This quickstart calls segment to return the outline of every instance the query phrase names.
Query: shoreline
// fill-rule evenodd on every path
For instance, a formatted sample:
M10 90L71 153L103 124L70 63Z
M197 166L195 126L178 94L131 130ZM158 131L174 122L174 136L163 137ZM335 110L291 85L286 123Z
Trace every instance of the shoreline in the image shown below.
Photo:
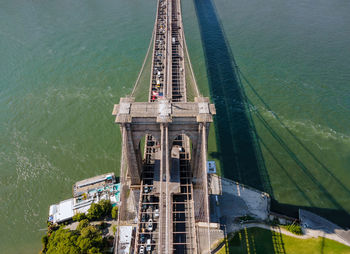
M307 239L321 237L336 241L350 247L350 230L346 230L318 215L301 209L299 211L299 218L293 218L280 214L273 213L270 209L271 198L269 194L231 180L215 175L210 175L212 195L214 194L219 201L215 204L211 203L217 221L225 226L225 237L229 234L245 228L250 228L257 227L277 232L283 233L289 236L301 239ZM299 226L304 235L297 235L280 226L295 224ZM246 219L243 217L251 217ZM236 205L233 207L229 205Z

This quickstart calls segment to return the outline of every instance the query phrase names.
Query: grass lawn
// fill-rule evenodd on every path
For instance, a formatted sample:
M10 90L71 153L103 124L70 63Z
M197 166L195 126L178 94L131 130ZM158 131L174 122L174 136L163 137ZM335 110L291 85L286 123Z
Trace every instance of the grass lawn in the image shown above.
M279 253L314 254L350 253L350 247L346 246L335 241L320 237L318 238L304 239L300 239L288 236L275 232L258 228L249 228L251 229L246 229L229 236L228 244L221 249L218 253L220 254L229 253L233 253L237 254L244 253Z

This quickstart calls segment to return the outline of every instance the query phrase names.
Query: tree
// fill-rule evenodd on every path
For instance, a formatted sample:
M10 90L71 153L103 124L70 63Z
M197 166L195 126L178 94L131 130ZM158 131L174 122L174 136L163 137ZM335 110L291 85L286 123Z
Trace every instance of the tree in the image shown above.
M78 245L80 249L83 253L85 253L90 249L93 247L92 244L92 240L89 238L81 238L83 239L78 239Z
M112 208L111 215L113 219L117 219L118 217L118 208L119 210L118 206L115 206Z
M88 226L84 228L80 231L80 237L85 238L92 238L90 239L95 238L101 236L101 232L98 231L97 228L91 225Z
M81 220L78 225L77 228L77 230L81 231L81 230L89 225L89 220L87 219L83 219L85 220Z
M294 221L293 224L289 225L287 225L286 229L293 233L297 235L302 235L303 233L301 226L297 224L294 224Z
M87 253L90 254L102 254L102 253L98 248L94 247L90 248L92 249L89 249Z
M113 225L112 227L113 235L115 235L117 230L117 225Z
M103 216L109 216L111 213L112 208L112 204L111 204L110 200L102 200L99 202L99 206L100 205L102 210Z
M76 254L80 253L80 251L79 247L75 244L78 236L76 231L71 231L67 229L63 229L62 227L56 231L53 232L49 238L47 246L47 252L45 252L49 254L62 253L69 253Z
M105 222L103 221L97 225L95 226L98 226L99 229L102 230L106 229L108 226L109 225Z
M89 209L88 211L87 218L90 220L97 220L110 215L111 214L112 206L110 201L108 200L102 200L98 203L93 203Z
M73 221L81 221L87 218L87 216L83 213L78 213L76 214L72 217Z
M48 237L49 236L45 235L41 238L41 241L43 245L43 251L45 251L47 247L48 241Z
M51 254L64 253L74 254L87 253L98 254L102 253L102 248L104 247L104 243L101 232L93 226L88 225L78 230L69 230L62 227L55 231L48 237L47 248L43 250L43 253ZM86 224L86 220L81 222L80 221L80 225Z
M82 244L82 246L87 245L87 241L83 239L87 239L91 240L91 244L90 247L96 247L98 248L103 246L103 241L101 233L98 229L93 226L89 225L81 230L81 234L78 239L77 242L79 245ZM83 243L80 243L81 242Z
M96 220L100 219L103 215L104 212L100 204L96 203L92 203L94 204L91 204L91 206L88 211L87 218L90 220Z

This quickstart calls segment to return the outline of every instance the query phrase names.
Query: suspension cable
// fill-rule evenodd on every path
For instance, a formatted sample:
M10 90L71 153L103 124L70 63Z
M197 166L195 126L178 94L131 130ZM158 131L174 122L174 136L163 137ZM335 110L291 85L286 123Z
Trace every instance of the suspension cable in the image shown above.
M191 75L194 85L195 91L197 98L200 95L199 92L198 86L196 81L192 66L188 51L187 46L187 45L185 37L184 30L182 30L184 41L183 39L184 43L184 48L186 53L186 57L187 57L191 73Z
M135 92L139 82L141 75L143 72L146 62L148 58L149 53L151 49L151 45L152 45L155 33L156 27L156 22L153 29L152 35L148 48L147 52L142 65L141 69L139 73L136 81L134 85L134 87L132 91L131 96L134 96Z

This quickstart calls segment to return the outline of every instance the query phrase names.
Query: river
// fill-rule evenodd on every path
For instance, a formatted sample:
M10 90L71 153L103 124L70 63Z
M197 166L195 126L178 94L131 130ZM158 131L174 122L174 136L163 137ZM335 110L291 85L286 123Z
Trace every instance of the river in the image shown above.
M284 2L275 0L259 1L227 0L201 1L183 1L184 27L193 67L202 93L210 97L226 115L218 115L210 134L209 156L217 161L223 175L269 192L274 199L273 206L278 211L295 211L299 207L309 208L349 227L350 200L350 74L349 70L350 62L350 3L345 0L326 1L304 0ZM120 135L118 126L113 123L112 108L119 98L130 93L148 47L154 20L156 1L131 0L73 1L65 0L37 1L1 0L0 5L0 253L38 253L41 245L40 238L44 233L49 205L72 196L72 185L75 181L102 173L114 171L118 175L120 160ZM229 85L235 73L226 67L221 74L214 68L234 59L243 82L239 88L229 87L227 95L216 88L222 84ZM227 124L231 141L224 141L219 133ZM243 113L232 106L244 103L248 111ZM233 150L232 145L239 144Z

